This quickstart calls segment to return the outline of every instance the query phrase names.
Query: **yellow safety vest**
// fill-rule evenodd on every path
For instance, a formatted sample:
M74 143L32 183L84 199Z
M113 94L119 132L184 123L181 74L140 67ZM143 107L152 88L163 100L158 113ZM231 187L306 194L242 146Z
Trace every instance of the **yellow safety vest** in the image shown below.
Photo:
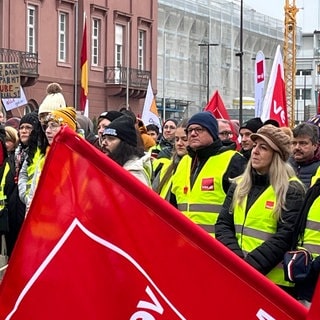
M35 172L36 166L40 160L43 155L38 147L34 155L32 163L28 166L27 171L28 179L26 183L26 195L28 195L29 194L33 178Z
M276 198L273 187L269 186L257 199L250 208L246 215L245 210L247 202L247 197L242 206L236 205L234 211L234 221L237 241L240 247L245 254L250 252L261 245L277 232L277 220L273 213L276 203ZM277 284L289 287L295 285L284 280L283 265L280 263L270 271L266 276L272 281Z
M220 154L214 155L208 159L199 173L191 190L190 181L190 176L192 159L189 155L185 155L180 162L175 173L172 178L172 186L171 191L176 197L178 209L188 217L192 221L197 224L213 236L214 236L214 227L226 196L226 194L223 188L223 177L227 169L231 159L236 152L233 150L229 150Z
M320 194L315 200L310 208L308 213L305 231L304 230L303 242L302 246L308 250L310 252L311 252L314 258L320 255L320 214L319 210L320 206Z
M313 186L320 177L320 166L319 166L314 176L312 177L310 187Z
M165 183L160 191L159 195L164 199L168 200L170 200L166 198L168 198L168 194L171 188L172 180L172 174L171 176ZM163 166L160 171L160 184L163 179L169 167L172 163L172 159L171 161L167 162L164 163Z
M0 210L2 210L5 206L6 195L4 193L4 189L6 181L6 177L10 169L10 167L8 163L6 161L5 167L1 181L0 190Z

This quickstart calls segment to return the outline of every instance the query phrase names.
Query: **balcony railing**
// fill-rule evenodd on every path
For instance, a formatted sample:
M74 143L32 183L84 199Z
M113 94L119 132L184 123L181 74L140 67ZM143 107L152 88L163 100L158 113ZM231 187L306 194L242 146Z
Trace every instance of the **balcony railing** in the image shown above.
M144 71L137 69L122 67L117 67L111 66L113 67L106 66L104 69L104 80L106 84L125 86L127 85L127 78L129 75L129 87L133 89L147 89L149 78L150 80L151 72L149 71Z
M32 53L15 50L10 49L0 48L0 63L3 62L15 62L20 64L20 74L21 76L32 77L37 77L38 75L38 54L36 53Z

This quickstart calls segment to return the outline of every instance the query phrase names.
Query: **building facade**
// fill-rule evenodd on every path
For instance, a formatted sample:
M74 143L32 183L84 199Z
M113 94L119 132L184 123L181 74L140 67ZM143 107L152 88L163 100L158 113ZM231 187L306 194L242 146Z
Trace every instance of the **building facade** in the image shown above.
M41 0L0 0L0 62L11 62L18 61L20 65L20 72L21 84L32 109L37 107L46 95L46 88L49 83L56 82L61 84L67 105L77 107L79 103L80 81L80 59L84 21L84 12L87 17L87 39L89 75L89 116L93 118L106 110L118 110L122 108L128 108L137 113L141 112L149 79L156 85L157 73L157 17L158 9L156 0L146 0L142 2L138 0L121 1L113 0L54 0L49 1ZM19 109L15 111L24 112Z
M317 113L317 109L320 89L320 30L315 30L314 32L302 34L301 47L298 51L297 60L296 85L296 102L295 106L296 118L297 123L307 120Z

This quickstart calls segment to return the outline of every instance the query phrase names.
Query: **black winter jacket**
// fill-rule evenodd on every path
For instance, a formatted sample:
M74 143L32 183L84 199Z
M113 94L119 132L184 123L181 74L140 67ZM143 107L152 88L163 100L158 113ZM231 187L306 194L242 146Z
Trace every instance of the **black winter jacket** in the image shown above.
M235 183L230 188L220 213L215 228L215 235L218 240L260 272L265 275L271 271L276 265L282 261L284 253L291 248L293 239L293 234L298 214L304 199L305 192L302 186L297 181L291 181L289 187L286 197L286 210L282 210L281 216L282 218L278 223L277 232L261 245L249 253L245 257L239 245L235 235L234 218L233 213L230 212L232 200L235 189ZM246 214L252 205L270 184L268 175L258 175L253 169L252 173L253 181L253 186L248 195Z

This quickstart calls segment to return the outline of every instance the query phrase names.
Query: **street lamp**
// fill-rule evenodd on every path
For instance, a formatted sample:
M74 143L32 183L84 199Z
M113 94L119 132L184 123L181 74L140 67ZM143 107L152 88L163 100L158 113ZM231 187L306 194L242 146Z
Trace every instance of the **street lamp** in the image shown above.
M240 69L239 76L239 123L242 124L243 116L243 0L241 0L240 5L240 30L239 41L240 51L235 55L239 57L240 61L239 66Z
M209 101L209 91L210 81L209 83L210 77L210 65L209 61L210 57L210 49L209 51L210 46L217 46L220 44L214 43L201 43L197 45L201 47L207 47L207 104Z

